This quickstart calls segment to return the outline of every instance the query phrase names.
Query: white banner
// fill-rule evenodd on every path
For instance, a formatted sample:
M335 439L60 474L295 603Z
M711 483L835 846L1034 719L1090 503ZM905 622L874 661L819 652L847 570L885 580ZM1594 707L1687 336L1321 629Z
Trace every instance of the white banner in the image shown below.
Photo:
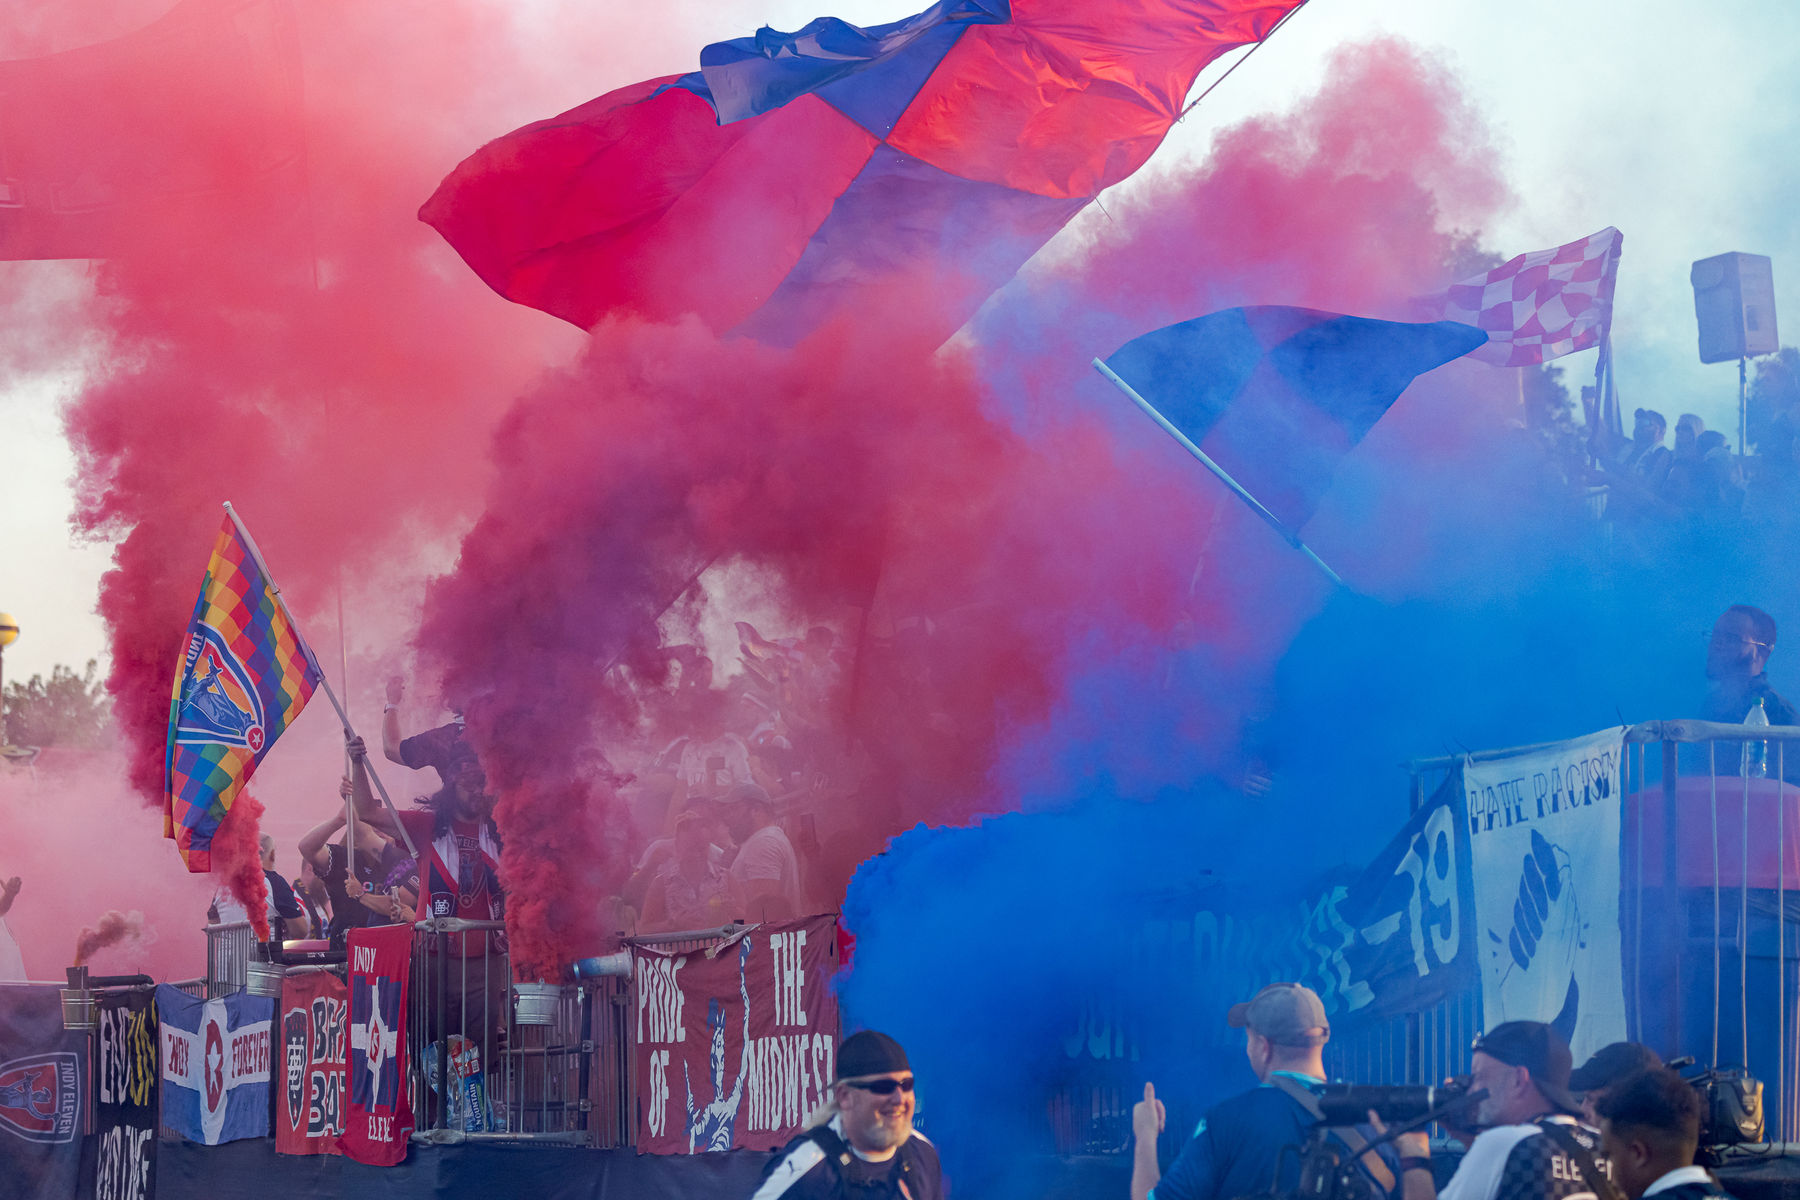
M1481 965L1485 1028L1520 1019L1550 1022L1568 1039L1577 1066L1601 1046L1627 1038L1620 928L1622 728L1486 762L1464 761L1463 775L1471 837L1471 865Z

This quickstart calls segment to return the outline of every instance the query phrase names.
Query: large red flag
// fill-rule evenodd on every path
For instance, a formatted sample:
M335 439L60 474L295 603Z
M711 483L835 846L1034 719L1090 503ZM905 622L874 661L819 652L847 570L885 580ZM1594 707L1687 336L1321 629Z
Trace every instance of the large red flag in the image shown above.
M1143 164L1172 127L1200 70L1225 50L1261 40L1300 0L946 0L911 18L866 30L826 17L791 35L770 30L703 49L698 72L634 84L490 142L455 169L420 212L500 294L586 327L613 312L661 319L696 312L712 325L779 343L793 342L830 317L909 319L946 336L1082 207Z

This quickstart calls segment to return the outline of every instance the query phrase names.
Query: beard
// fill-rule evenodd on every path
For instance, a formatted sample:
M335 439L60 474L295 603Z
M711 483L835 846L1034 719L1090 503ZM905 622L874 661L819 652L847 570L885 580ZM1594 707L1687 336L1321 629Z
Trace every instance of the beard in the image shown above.
M892 1150L902 1144L911 1136L912 1130L911 1116L903 1110L890 1118L885 1118L878 1112L871 1112L863 1123L862 1134L868 1146L878 1150Z

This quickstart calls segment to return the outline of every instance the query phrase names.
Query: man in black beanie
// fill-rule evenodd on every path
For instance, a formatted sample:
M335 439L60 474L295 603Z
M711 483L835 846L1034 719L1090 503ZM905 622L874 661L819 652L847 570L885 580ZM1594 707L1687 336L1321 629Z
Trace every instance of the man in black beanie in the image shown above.
M751 1200L837 1200L854 1197L858 1200L942 1200L941 1168L934 1146L911 1126L915 1108L914 1078L903 1048L891 1036L866 1030L844 1040L838 1051L831 1098L813 1117L808 1131L795 1139L771 1162Z

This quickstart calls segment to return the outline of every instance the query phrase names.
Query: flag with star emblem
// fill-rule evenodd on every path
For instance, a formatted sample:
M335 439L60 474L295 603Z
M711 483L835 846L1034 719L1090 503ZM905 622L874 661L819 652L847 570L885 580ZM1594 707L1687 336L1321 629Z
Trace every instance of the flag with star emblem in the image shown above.
M314 656L290 620L234 514L228 513L220 529L189 625L171 699L166 755L165 836L174 840L190 872L209 872L211 841L239 793L278 737L294 722L310 698L322 674Z
M158 985L155 1004L159 1018L163 1124L189 1140L209 1145L269 1135L271 1043L274 1000L242 993L204 1001L170 985Z
M347 943L349 1011L348 1102L339 1147L352 1159L371 1165L395 1165L404 1159L413 1124L406 1084L406 1003L412 936L411 926L398 925L350 930Z

